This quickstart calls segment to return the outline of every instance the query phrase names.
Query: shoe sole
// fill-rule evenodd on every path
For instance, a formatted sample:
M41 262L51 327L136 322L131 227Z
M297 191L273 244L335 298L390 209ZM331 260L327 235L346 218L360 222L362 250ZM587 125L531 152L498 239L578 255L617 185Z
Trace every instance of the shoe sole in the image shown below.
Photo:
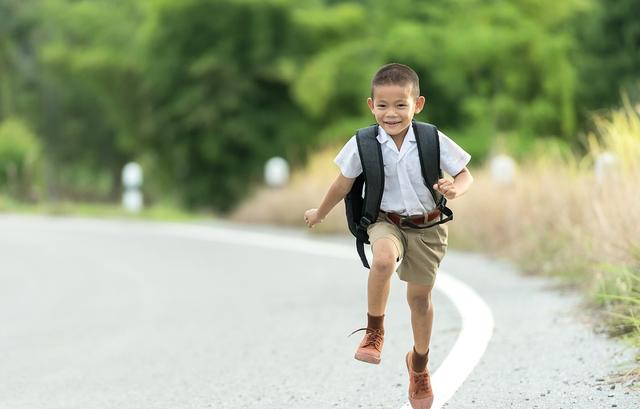
M414 399L409 395L408 397L410 404L413 409L429 409L433 406L434 397L432 396L428 398L420 399ZM408 372L410 373L411 371L409 364L409 358L411 353L408 353L405 360Z
M381 360L381 358L377 357L367 354L356 352L355 356L354 357L355 359L360 361L372 364L380 364Z

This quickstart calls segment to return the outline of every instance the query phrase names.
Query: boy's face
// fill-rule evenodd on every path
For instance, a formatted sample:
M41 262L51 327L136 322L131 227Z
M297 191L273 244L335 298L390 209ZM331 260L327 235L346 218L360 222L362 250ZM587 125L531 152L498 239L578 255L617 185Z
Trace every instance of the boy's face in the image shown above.
M412 88L411 84L403 85L388 84L390 85L378 85L373 88L373 98L368 98L368 105L375 117L376 121L385 131L389 136L399 136L403 137L407 133L415 114L420 112L424 106L425 100L423 96L416 97L412 92Z

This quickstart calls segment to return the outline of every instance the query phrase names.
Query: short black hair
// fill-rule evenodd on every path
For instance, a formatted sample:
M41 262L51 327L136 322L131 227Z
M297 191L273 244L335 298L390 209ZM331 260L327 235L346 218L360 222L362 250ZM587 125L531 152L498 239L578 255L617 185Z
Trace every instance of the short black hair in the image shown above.
M417 98L420 94L419 79L417 73L411 68L409 66L397 63L391 63L383 66L374 74L371 85L371 97L373 98L374 87L382 85L398 85L403 86L409 84L412 88L412 94Z

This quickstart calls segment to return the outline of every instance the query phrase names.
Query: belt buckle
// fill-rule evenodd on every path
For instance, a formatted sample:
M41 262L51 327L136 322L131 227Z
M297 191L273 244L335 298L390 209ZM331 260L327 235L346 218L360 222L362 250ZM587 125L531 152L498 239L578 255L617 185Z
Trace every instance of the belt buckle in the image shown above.
M426 219L426 215L421 215L407 216L397 215L398 217L398 226L401 227L405 226L403 223L407 221L419 225L424 223Z

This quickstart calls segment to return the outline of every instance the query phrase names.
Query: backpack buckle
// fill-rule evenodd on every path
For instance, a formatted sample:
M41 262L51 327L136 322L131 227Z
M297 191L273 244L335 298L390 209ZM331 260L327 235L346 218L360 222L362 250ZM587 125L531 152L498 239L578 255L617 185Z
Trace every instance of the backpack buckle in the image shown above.
M359 228L360 228L365 231L366 231L368 227L372 224L372 221L366 217L364 216L360 218Z

